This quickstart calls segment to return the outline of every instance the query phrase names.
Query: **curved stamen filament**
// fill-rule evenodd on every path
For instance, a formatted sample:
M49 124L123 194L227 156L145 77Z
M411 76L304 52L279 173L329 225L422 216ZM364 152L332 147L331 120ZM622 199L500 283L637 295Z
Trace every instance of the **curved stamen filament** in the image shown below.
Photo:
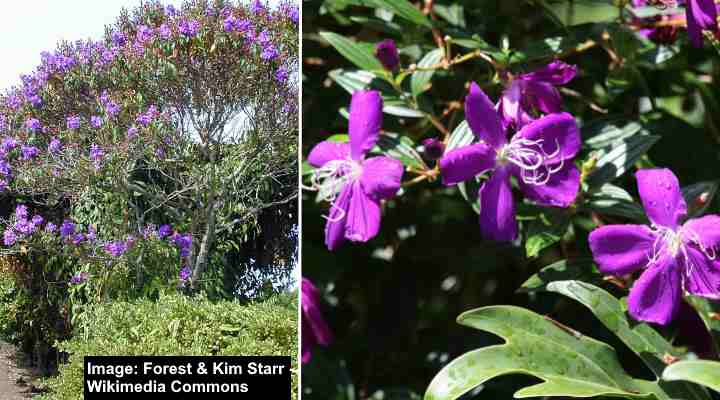
M548 183L551 176L559 171L564 167L564 160L561 156L557 165L549 166L545 165L548 160L558 157L561 153L561 149L558 140L555 141L556 145L556 150L548 154L542 146L543 139L533 140L519 137L513 139L510 143L503 147L498 153L498 160L501 162L509 162L515 165L521 169L521 178L524 183L534 185L543 185Z
M330 202L331 206L328 215L322 217L331 222L337 222L343 219L346 215L346 211L335 204L335 200L346 185L351 183L360 177L362 170L360 163L350 159L341 159L329 161L321 167L316 169L311 178L311 186L306 189L318 191L317 200ZM333 217L332 214L336 209L338 215Z
M716 256L716 250L711 246L706 246L698 233L691 229L681 226L675 230L667 227L655 227L656 237L653 246L652 254L648 257L650 265L657 263L663 256L677 257L679 253L682 257L685 268L684 273L688 276L692 273L696 265L688 251L688 245L693 245L709 259L714 260Z

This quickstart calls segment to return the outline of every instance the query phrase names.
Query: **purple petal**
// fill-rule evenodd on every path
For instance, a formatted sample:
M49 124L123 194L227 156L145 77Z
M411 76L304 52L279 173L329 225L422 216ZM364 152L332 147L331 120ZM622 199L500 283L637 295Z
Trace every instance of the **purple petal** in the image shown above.
M531 81L542 82L548 83L555 86L567 84L569 82L577 75L577 67L574 65L570 65L560 61L555 61L535 71L521 76L520 79Z
M692 247L688 246L687 249L688 257L687 262L689 263L685 267L686 271L685 280L685 288L689 293L700 296L713 299L720 299L720 267L711 260L703 253Z
M445 153L439 164L443 179L444 185L453 185L468 180L489 169L494 167L496 154L494 149L484 143L478 143L457 148Z
M500 118L493 104L479 86L475 82L471 82L469 93L466 97L465 102L465 109L466 119L471 129L476 136L494 148L498 148L507 142Z
M539 204L547 206L563 207L564 208L570 206L574 201L579 190L580 182L580 172L573 162L567 161L561 169L551 175L547 183L541 185L525 184L520 177L518 183L521 189L527 198ZM519 177L522 172L516 166L513 170L513 174ZM547 166L552 169L557 166Z
M589 243L594 259L598 265L600 271L606 274L621 276L631 273L648 264L650 256L652 255L655 236L649 227L642 225L606 225L593 230L589 236Z
M349 119L349 135L350 139L351 155L354 160L359 160L363 159L364 155L373 148L379 136L382 122L382 109L383 101L378 91L356 91L352 96Z
M714 0L688 0L686 4L686 14L688 35L691 42L695 47L702 47L703 39L702 30L708 30L714 32L718 32L717 21L717 9Z
M336 249L344 242L348 210L350 205L350 201L352 194L352 187L355 185L349 184L344 186L338 197L336 199L331 207L327 220L325 230L325 243L328 249L332 251Z
M581 145L581 139L577 125L573 116L567 113L556 113L544 116L523 127L523 128L516 134L525 139L536 141L542 140L541 146L543 150L547 155L556 154L554 157L546 159L545 164L557 164L561 159L566 161L572 159L579 152Z
M481 233L485 238L497 241L512 241L517 237L518 233L517 223L515 217L515 211L510 182L510 172L508 168L498 168L479 190L479 197L481 210L479 215Z
M320 301L321 297L319 291L307 278L302 278L302 306L303 314L308 324L307 328L313 333L316 339L318 344L327 345L331 343L333 339L333 335L325 321L320 310ZM303 330L307 327L303 326Z
M520 80L516 80L511 82L508 88L504 91L499 103L499 109L502 113L503 120L505 127L515 122L515 125L520 127L532 121L533 119L522 106L524 93L524 89L526 82Z
M525 85L525 95L530 104L535 108L546 114L556 113L562 111L562 99L558 90L552 85L548 83L528 81Z
M683 228L692 232L699 237L703 247L707 248L714 247L718 247L720 244L720 216L716 215L707 215L702 217L688 220L683 226Z
M308 163L315 167L321 167L330 161L337 160L343 160L348 158L350 150L350 146L346 143L343 143L331 141L324 141L319 143L312 149L307 158Z
M376 236L379 231L380 226L381 214L380 202L367 196L358 182L352 184L352 191L347 218L345 233L345 238L354 242L365 242Z
M678 179L669 169L640 169L636 173L639 194L646 212L651 222L656 225L668 227L673 229L677 227L678 223L687 213L687 206L680 190Z
M630 313L635 319L665 325L672 320L681 302L682 291L681 282L681 270L676 261L673 257L664 257L651 267L646 269L633 286L628 297L628 308Z
M404 168L401 162L392 158L379 156L368 159L363 163L363 171L360 180L365 193L369 196L377 200L386 199L394 196L400 188Z

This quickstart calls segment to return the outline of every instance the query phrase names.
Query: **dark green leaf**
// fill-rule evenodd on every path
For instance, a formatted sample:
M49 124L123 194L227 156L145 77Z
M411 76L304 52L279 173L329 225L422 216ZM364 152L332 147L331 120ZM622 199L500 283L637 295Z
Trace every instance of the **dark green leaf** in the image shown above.
M381 63L375 56L372 51L365 46L338 34L331 32L320 32L320 35L326 40L343 56L358 67L365 70L382 70L384 69Z
M605 150L601 151L596 165L596 169L591 172L587 178L587 183L594 187L597 187L605 183L609 182L622 175L638 161L660 137L656 135L635 135L616 142Z
M667 367L663 373L662 378L667 381L673 381L680 380L693 382L710 388L720 393L720 362L703 360L686 360L677 362Z
M411 93L416 97L423 92L428 89L428 85L435 71L419 71L412 74L411 81ZM418 63L418 67L424 68L433 66L439 63L443 57L443 51L439 49L435 49L425 55Z

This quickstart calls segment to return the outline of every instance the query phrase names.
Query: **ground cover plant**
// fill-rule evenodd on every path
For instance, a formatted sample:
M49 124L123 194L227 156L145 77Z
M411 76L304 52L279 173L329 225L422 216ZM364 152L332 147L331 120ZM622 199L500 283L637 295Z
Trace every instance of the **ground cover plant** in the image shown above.
M717 399L720 388L720 303L718 179L718 10L714 1L575 0L571 1L310 0L303 4L303 246L302 323L303 395L309 398L366 399L572 397L682 399Z

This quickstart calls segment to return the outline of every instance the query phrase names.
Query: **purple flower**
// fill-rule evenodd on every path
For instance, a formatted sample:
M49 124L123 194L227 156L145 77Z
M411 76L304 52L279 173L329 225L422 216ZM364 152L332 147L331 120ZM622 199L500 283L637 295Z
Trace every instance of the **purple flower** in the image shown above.
M25 121L25 124L28 130L35 132L39 131L41 128L41 124L39 120L35 118L30 118Z
M6 154L10 152L14 149L19 145L17 140L13 137L7 136L5 136L1 144L0 145L0 152Z
M95 240L97 237L97 233L96 229L92 226L89 226L88 229L87 237L88 241L95 241Z
M29 97L29 99L30 103L36 108L41 106L43 102L41 97L37 95L33 95Z
M187 265L184 265L182 269L181 269L179 273L179 277L180 281L185 282L187 282L193 272L190 269Z
M104 150L99 146L95 144L92 144L90 150L90 158L93 162L95 166L96 169L99 169L104 156L105 156Z
M105 108L106 114L110 117L112 117L117 114L120 110L120 108L115 102L111 101L107 101L105 104Z
M153 38L153 29L145 25L140 25L137 30L136 36L136 40L140 43L143 44L148 42L152 40Z
M29 215L27 206L26 206L22 204L16 206L15 213L16 219L22 219L22 220L26 219Z
M78 116L71 116L66 118L67 128L68 129L78 129L80 126L80 117Z
M50 222L48 222L45 227L45 231L49 233L54 233L57 228L57 227L54 223Z
M196 36L198 32L200 27L200 23L196 20L192 20L188 21L184 20L178 24L178 28L181 34L187 37L191 38Z
M717 14L717 7L714 0L686 0L686 11L687 27L689 39L693 46L698 47L702 47L703 41L703 31L706 30L714 33L718 33Z
M23 145L21 148L21 159L25 160L29 160L34 158L38 156L39 152L38 148L34 146L29 146Z
M171 238L174 242L177 247L179 248L181 257L185 257L189 256L191 245L192 247L192 235L190 234L183 235L176 232Z
M77 285L83 283L87 280L88 276L87 272L81 272L72 276L70 282L71 285Z
M499 104L505 126L513 124L517 127L521 127L535 119L534 114L540 112L547 114L560 112L562 108L562 98L555 86L567 84L574 78L577 72L576 66L566 64L561 61L555 61L533 72L517 76L513 79L505 90Z
M170 225L164 224L159 227L158 232L158 237L162 239L163 238L168 236L172 234L172 229Z
M14 229L24 235L28 235L32 234L35 228L35 227L32 223L32 222L25 219L20 219L15 222L15 223L13 227Z
M424 152L428 158L432 160L436 160L441 159L445 151L445 146L442 141L435 138L429 138L424 140L423 139Z
M124 241L116 241L108 243L104 246L104 250L108 253L115 257L119 257L123 255L128 249L128 244Z
M112 33L112 41L116 46L120 46L121 47L125 45L127 41L127 36L124 32L120 31L116 31Z
M16 243L17 239L17 237L15 233L12 228L9 227L5 229L3 237L3 242L5 246L11 246Z
M101 127L103 123L103 119L99 116L92 116L90 119L90 125L94 128L99 128Z
M271 44L269 44L263 48L262 55L261 53L261 58L266 61L271 61L275 59L279 56L279 54L276 48Z
M162 39L167 40L171 38L172 36L172 31L169 25L165 23L163 23L159 28L159 32Z
M44 221L44 219L42 216L38 215L34 215L31 220L32 224L37 227L38 226L42 225Z
M62 145L60 141L60 140L55 137L53 137L50 142L48 146L48 152L52 154L56 154L60 152L62 149Z
M71 238L71 240L70 240L73 245L78 245L84 241L85 239L85 235L82 233L75 233Z
M165 14L170 17L176 16L178 13L177 9L171 4L170 4L165 7Z
M236 22L236 18L231 15L224 19L223 24L223 29L227 32L231 32L236 29L235 28Z
M10 165L7 161L3 160L0 160L0 176L4 176L7 177L11 175L12 171Z
M471 129L481 142L457 148L446 153L439 163L445 185L453 185L470 179L482 173L491 173L490 178L483 184L478 193L480 204L480 227L483 237L498 241L511 241L517 237L517 224L515 216L515 207L511 189L511 175L516 177L520 188L528 198L542 205L566 207L573 202L579 189L580 173L572 161L580 149L581 140L575 120L569 113L550 114L532 122L516 132L508 143L500 115L483 91L473 82L465 102L466 119Z
M128 128L127 135L128 139L133 139L138 133L138 128L134 126L130 126L132 127Z
M392 39L385 39L376 45L375 53L376 57L382 64L386 69L392 71L398 66L400 62L398 50L395 43Z
M628 297L628 310L634 319L665 325L672 320L681 304L683 291L699 296L720 300L720 264L715 258L715 250L720 243L720 215L710 215L682 222L687 215L687 206L681 192L677 178L669 169L643 169L636 173L639 194L651 225L605 225L594 230L589 236L590 248L601 272L620 276L630 274L644 267L643 273L633 286Z
M0 193L5 191L7 189L8 185L8 184L7 180L3 179L0 179Z
M68 220L64 220L60 228L60 232L61 238L66 238L75 233L76 226L75 225L72 221Z
M260 43L261 45L266 46L270 44L271 44L271 39L269 31L268 31L264 29L257 37L257 39Z
M281 83L285 83L287 81L288 77L288 73L287 69L283 67L279 67L275 75L276 80Z
M264 10L264 6L260 0L255 0L252 5L251 7L251 11L256 14L261 12Z
M365 159L366 153L373 148L379 137L382 120L382 99L378 91L358 91L353 94L350 107L349 128L349 144L330 141L323 141L314 147L308 157L308 162L317 168L313 178L315 187L319 192L318 198L333 202L330 210L325 229L325 243L329 250L334 250L346 239L355 242L366 242L378 233L381 219L381 200L393 197L399 189L403 173L403 164L397 160L384 156Z
M306 363L310 361L312 348L318 345L328 346L333 340L333 335L323 317L321 312L320 305L321 299L319 290L314 286L310 280L302 277L301 287L302 325L302 363Z
M253 25L251 21L246 19L238 19L237 21L236 19L235 29L240 32L247 32L254 31L254 29Z

